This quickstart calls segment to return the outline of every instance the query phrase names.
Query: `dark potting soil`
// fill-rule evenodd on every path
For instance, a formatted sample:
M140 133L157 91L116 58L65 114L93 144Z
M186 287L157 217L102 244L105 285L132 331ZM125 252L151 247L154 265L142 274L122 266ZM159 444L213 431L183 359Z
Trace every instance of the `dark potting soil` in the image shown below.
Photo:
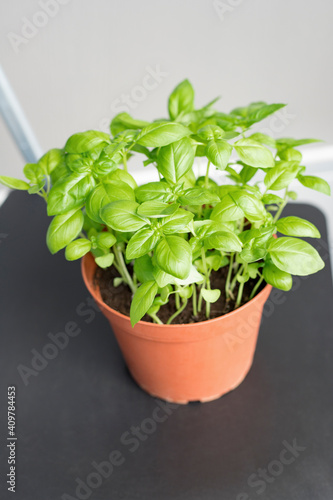
M101 295L104 302L112 308L125 315L129 316L132 297L132 293L128 286L124 284L114 287L113 282L114 278L119 277L117 270L113 266L106 269L97 268L95 276L95 282L99 286ZM225 290L225 284L228 270L227 266L216 271L212 271L211 276L211 288L221 290L221 295L217 302L211 304L211 308L210 319L218 317L228 313L235 309L235 300L231 299L226 299ZM204 321L207 319L205 313L205 302L203 301L202 311L196 316L193 315L192 299L189 299L186 308L174 320L171 324L186 324ZM157 315L163 323L167 323L168 319L176 312L175 299L173 294L169 298L169 302L161 307ZM244 286L242 305L248 301L257 280L250 279ZM146 315L141 319L144 321L153 322L150 316ZM264 282L259 288L257 294L263 289L266 284ZM235 298L237 297L238 283L234 291ZM197 286L197 294L199 294L199 289ZM129 266L129 273L131 271Z

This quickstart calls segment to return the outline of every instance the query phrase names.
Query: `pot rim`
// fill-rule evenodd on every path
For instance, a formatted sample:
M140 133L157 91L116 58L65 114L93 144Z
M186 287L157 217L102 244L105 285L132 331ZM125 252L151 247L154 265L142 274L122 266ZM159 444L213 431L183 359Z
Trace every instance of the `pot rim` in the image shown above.
M267 298L270 292L273 287L267 283L266 286L253 298L238 308L223 315L207 320L194 323L174 324L161 324L153 323L141 320L134 326L139 325L150 328L153 327L159 329L167 328L178 329L193 328L197 327L199 328L203 325L212 325L220 321L224 318L230 318L236 315L241 311L243 311L249 307L253 306L256 302L260 300L262 296L267 294ZM103 301L96 291L96 286L87 278L86 263L89 259L96 269L97 266L91 253L90 252L81 258L81 271L85 285L95 300L99 305L118 317L126 321L130 324L130 317L115 310Z

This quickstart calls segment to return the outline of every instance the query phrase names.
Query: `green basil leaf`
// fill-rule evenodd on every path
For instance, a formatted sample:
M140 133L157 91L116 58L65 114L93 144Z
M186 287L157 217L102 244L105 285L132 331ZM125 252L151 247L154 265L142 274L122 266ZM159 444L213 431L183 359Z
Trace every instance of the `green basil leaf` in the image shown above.
M298 140L291 138L280 138L276 140L276 144L279 146L292 147L294 148L303 145L309 144L311 143L322 142L321 140L313 139L302 139Z
M201 293L205 301L209 303L213 303L217 301L220 297L221 295L221 291L217 289L211 290L210 290L203 288L201 291Z
M163 219L161 228L164 234L169 234L185 232L189 231L188 225L192 220L195 215L190 212L182 209L178 209L174 214L170 216Z
M199 130L197 134L199 138L205 141L215 141L221 139L225 134L224 130L220 127L217 125L210 124L205 126L200 129Z
M80 239L75 240L70 243L66 246L65 254L65 258L69 261L73 261L79 259L89 252L91 248L91 243L89 240L84 238L80 238Z
M217 249L224 252L240 252L242 249L242 244L239 238L234 233L225 231L220 231L207 237L204 241L205 247L207 249Z
M168 106L169 113L171 120L175 119L182 113L186 113L191 112L194 108L194 90L190 82L187 79L178 84L169 97Z
M65 151L69 153L75 153L79 154L87 152L94 149L99 146L108 144L110 141L108 134L98 131L91 130L84 132L75 134L70 137L67 141L65 147Z
M298 162L288 162L282 161L277 163L275 167L268 171L264 179L265 186L272 190L280 190L286 188L290 184L292 180L296 178L300 168Z
M194 265L192 265L188 276L186 279L182 279L174 278L174 284L178 285L179 286L187 286L194 283L198 284L203 283L204 279L204 276L198 272L198 271Z
M102 208L100 212L100 216L104 223L105 223L113 229L120 232L126 232L137 231L149 223L149 220L142 218L136 212L139 205L133 201L128 201L123 200L119 201L115 201Z
M135 293L132 300L130 311L130 316L132 327L145 315L150 308L156 295L158 290L158 284L154 281L147 281L140 286Z
M157 166L159 171L166 180L172 184L177 183L192 167L195 155L195 151L189 138L185 137L184 138L170 144L161 148L157 156Z
M137 184L135 180L132 175L125 171L118 168L118 169L107 175L101 180L104 182L115 181L119 181L123 182L127 184L134 190L137 188Z
M263 270L263 275L266 282L274 287L285 291L289 291L292 287L292 277L290 273L283 271L277 267L269 260L265 262Z
M66 247L71 241L75 239L82 229L84 218L82 211L74 209L64 214L54 217L48 229L46 239L49 250L53 254Z
M154 201L168 202L173 200L174 196L170 188L167 183L163 182L151 182L138 187L135 191L136 199L141 203L148 201Z
M199 188L191 188L185 191L178 199L181 205L192 205L214 204L219 202L221 200L217 194L210 190L197 187Z
M155 201L148 201L143 203L138 207L137 212L140 216L152 218L162 218L167 217L175 213L178 209L179 205L175 203L173 204L168 204L163 202Z
M319 238L321 237L320 233L316 227L310 222L304 219L294 216L290 216L288 217L282 218L277 221L276 224L278 231L283 234L288 236L305 237Z
M265 205L275 204L279 205L279 204L283 203L283 199L275 194L268 193L263 196L262 201Z
M180 123L168 122L157 122L149 125L142 130L136 138L136 142L140 145L148 147L159 147L166 146L185 137L190 135L191 131Z
M148 228L144 228L133 235L128 244L126 250L126 256L127 260L135 259L141 257L154 249L160 238L152 229Z
M85 202L86 198L95 186L96 182L92 175L88 175L85 173L73 173L62 181L60 181L51 188L48 198L47 207L47 211L48 215L56 215L75 208L81 207Z
M244 163L250 166L257 168L265 169L269 168L273 168L275 164L273 156L270 150L265 147L257 142L250 139L241 139L234 143L234 147L240 158Z
M279 149L278 154L280 159L286 161L297 161L299 164L302 160L302 154L297 150L293 148L285 148L283 149Z
M70 174L71 176L71 172L65 161L65 155L63 155L62 161L53 169L50 175L51 179L51 182L53 186L58 182L65 180Z
M314 190L318 191L327 195L331 195L331 190L330 186L324 179L314 176L308 176L298 175L298 179L300 183L304 186Z
M141 129L149 125L149 122L133 119L128 113L124 112L115 116L111 122L110 127L111 132L113 136L115 136L124 131L131 129Z
M96 242L98 247L104 250L105 249L109 249L115 244L117 240L115 236L107 231L103 231L97 235Z
M219 222L236 221L244 217L244 213L240 206L234 201L230 194L226 194L223 198L215 207L212 212L210 218L214 221Z
M6 176L0 176L0 183L10 188L20 190L29 190L30 186L26 181L21 180Z
M264 104L248 114L247 119L248 124L251 125L260 121L264 119L278 110L286 106L286 104L283 104L280 103L276 104Z
M126 200L135 201L134 190L129 185L119 181L112 181L108 182L103 182L97 185L94 190L90 194L86 203L86 210L89 217L96 222L103 223L103 221L100 216L100 210L109 203L120 200Z
M44 186L45 178L45 173L43 169L40 165L36 164L32 164L28 163L29 164L26 164L23 170L25 177L34 184L41 184L41 182Z
M192 263L192 254L190 246L184 239L178 236L167 236L162 239L156 248L155 252L157 265L164 271L180 279L186 279L189 275Z
M62 150L54 148L54 149L49 150L47 153L42 156L38 162L38 164L45 174L50 175L53 170L58 167L59 164L61 164L64 158L64 154Z
M254 222L259 222L265 219L266 215L266 211L262 201L255 196L243 190L231 192L229 196L233 199L237 206L242 210L249 221Z
M243 262L249 263L251 262L255 262L264 258L268 251L264 248L255 246L255 240L251 240L250 242L245 245L239 256Z
M152 263L152 258L147 254L143 256L136 259L135 258L134 265L134 272L139 282L142 283L154 280L154 274L153 276L154 267Z
M109 267L113 264L114 258L114 254L112 253L109 253L95 257L95 261L98 266L104 269Z
M316 250L308 243L294 238L286 237L281 237L272 241L268 249L273 263L281 270L294 275L303 276L318 272L320 270L324 267L324 263Z
M265 134L258 132L249 136L249 139L253 140L258 143L268 146L275 149L276 147L276 143L275 139Z
M226 141L222 139L217 140L213 140L209 141L205 149L205 153L207 157L218 169L223 170L227 167L232 151L232 146Z

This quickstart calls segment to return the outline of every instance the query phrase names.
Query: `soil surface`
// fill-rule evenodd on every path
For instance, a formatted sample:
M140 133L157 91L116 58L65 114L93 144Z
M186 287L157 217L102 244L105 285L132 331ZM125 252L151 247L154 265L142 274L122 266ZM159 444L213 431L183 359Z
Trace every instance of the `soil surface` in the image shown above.
M115 288L113 284L114 277L119 277L117 270L112 266L106 269L97 268L95 276L95 282L99 287L104 302L112 308L125 315L129 316L130 308L132 297L132 293L128 286L123 284ZM235 310L235 300L231 299L226 300L225 289L225 283L229 266L227 266L216 271L212 271L211 276L211 288L221 290L221 295L218 301L211 305L210 319L216 318ZM197 316L193 316L192 299L190 298L184 311L175 318L172 324L186 324L204 321L207 319L205 315L205 302L203 301L202 311ZM163 323L167 323L167 321L176 311L174 295L170 295L168 303L161 307L157 315ZM244 286L242 305L248 301L252 290L256 284L257 280L250 279ZM150 316L146 315L141 319L148 322L154 322ZM264 281L257 293L263 289L266 284ZM234 291L235 298L237 297L238 283ZM197 292L199 295L199 290L197 286ZM130 266L128 271L131 272Z

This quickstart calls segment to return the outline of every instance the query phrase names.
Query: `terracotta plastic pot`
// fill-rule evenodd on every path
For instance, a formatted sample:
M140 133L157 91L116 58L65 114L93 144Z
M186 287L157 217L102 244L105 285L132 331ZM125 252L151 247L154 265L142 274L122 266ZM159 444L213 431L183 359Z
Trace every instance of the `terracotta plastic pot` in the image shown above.
M218 318L198 323L179 325L161 325L141 321L132 328L129 318L111 308L103 302L99 289L94 283L96 265L91 254L87 254L82 260L82 272L85 284L101 310L109 321L132 376L143 389L152 395L171 402L185 404L192 400L204 402L213 400L236 388L244 379L251 367L256 346L263 307L270 293L272 287L268 285L250 301L236 310Z

